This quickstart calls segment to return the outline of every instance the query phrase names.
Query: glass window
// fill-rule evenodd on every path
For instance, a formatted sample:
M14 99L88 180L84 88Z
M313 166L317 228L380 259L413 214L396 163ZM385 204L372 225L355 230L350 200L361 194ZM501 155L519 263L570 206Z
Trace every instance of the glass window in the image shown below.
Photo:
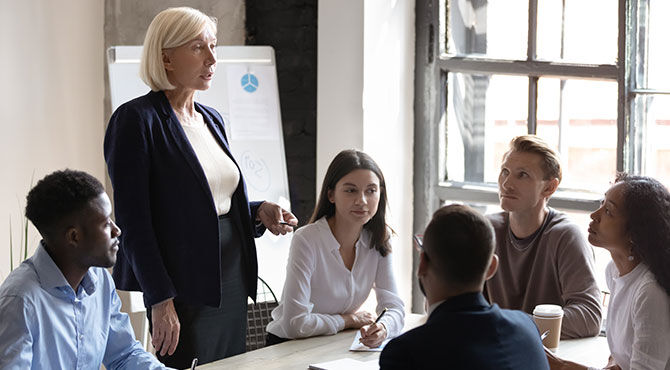
M562 188L581 189L600 193L614 177L616 169L617 129L617 83L606 81L576 80L561 80L554 78L541 78L538 83L537 135L544 139L560 153L563 175Z
M527 52L528 10L528 0L490 0L486 1L449 1L446 12L447 22L447 53L454 55L475 55L483 57L509 59L526 59Z
M528 79L524 77L496 75L481 75L450 73L448 79L447 133L446 138L447 180L462 182L496 182L502 157L507 150L509 142L514 136L527 134L527 111Z
M617 57L618 2L610 0L543 0L538 2L537 55L539 60L559 60L573 62L598 64L605 63L614 64Z
M641 96L636 99L638 107L643 107L646 120L642 133L644 165L642 173L649 176L655 177L665 185L670 188L670 139L670 100L670 95L652 95L648 96Z
M455 200L474 205L486 214L498 210L497 179L500 164L511 137L534 132L560 152L563 169L563 182L549 203L557 205L577 223L586 237L590 214L618 171L653 176L670 187L670 107L670 77L666 65L670 57L670 48L665 40L670 31L670 23L666 19L670 11L670 0L487 0L440 0L439 42L431 37L426 38L442 51L446 40L447 53L441 53L436 64L440 70L439 77L447 76L441 93L434 93L436 83L432 82L425 91L415 90L420 108L439 109L438 113L426 119L419 115L415 148L431 166L430 181L417 190L420 199L428 199L430 204L446 203ZM604 291L604 268L610 260L609 252L594 247L598 283ZM432 211L415 204L415 216L420 220L428 219ZM434 71L417 65L418 80ZM533 4L537 5L537 18L528 15ZM422 47L422 36L417 34L417 45ZM426 155L425 147L439 152ZM626 34L619 38L619 25ZM527 55L534 46L536 55ZM626 60L617 60L624 53Z
M664 89L670 89L670 73L668 73L668 61L670 58L670 47L668 47L667 36L670 35L670 23L667 18L670 13L670 1L664 0L640 0L637 7L638 11L638 23L640 27L637 32L636 42L637 48L637 64L643 67L637 71L636 77L637 87L643 88Z

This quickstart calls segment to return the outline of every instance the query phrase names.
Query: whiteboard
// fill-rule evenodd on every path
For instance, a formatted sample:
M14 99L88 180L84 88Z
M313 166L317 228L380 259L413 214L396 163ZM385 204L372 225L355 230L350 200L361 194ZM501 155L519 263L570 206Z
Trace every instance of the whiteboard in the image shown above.
M217 46L217 66L210 89L196 92L195 101L216 109L223 117L231 150L244 176L250 200L268 200L279 204L286 209L290 209L290 202L276 72L274 50L268 46ZM142 46L114 46L107 50L112 112L127 101L146 94L150 90L139 77L139 65L142 52ZM280 300L286 272L285 268L292 234L277 237L266 231L264 236L256 240L260 277L266 281ZM131 298L132 311L139 311L144 309L140 294Z

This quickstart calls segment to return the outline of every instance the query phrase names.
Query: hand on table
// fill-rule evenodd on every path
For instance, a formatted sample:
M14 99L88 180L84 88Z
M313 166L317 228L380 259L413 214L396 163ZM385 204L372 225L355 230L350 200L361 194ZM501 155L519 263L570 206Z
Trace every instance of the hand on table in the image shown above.
M373 348L379 347L387 337L388 333L385 327L382 323L373 323L372 325L368 325L364 326L360 329L361 337L360 342L368 347Z
M297 218L290 212L282 208L278 205L272 202L264 201L259 207L257 213L257 220L261 221L266 228L275 235L284 235L289 232L293 231L293 226L297 226L298 222ZM289 223L289 225L279 223L281 222Z
M602 369L604 370L622 370L620 366L616 364L612 356L610 356L608 360L608 362L607 366Z
M345 329L358 329L364 326L364 325L368 325L374 323L375 316L369 312L365 311L361 311L351 314L341 314L345 322Z
M169 299L165 301L151 306L152 328L152 345L161 356L165 356L165 354L172 355L175 351L179 341L180 327L179 320L174 307L173 299Z

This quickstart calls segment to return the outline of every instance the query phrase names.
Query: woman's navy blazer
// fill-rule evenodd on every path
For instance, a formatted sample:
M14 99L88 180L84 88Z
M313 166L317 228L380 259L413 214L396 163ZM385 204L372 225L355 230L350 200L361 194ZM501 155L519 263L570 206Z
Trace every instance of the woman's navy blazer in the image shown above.
M164 93L153 91L120 106L111 117L104 140L104 154L113 188L116 222L122 230L117 260L113 270L113 276L118 289L144 292L144 304L148 307L174 296L183 302L198 303L218 307L221 301L218 220L212 195L202 167ZM233 195L229 214L238 228L241 241L243 278L249 296L255 300L258 268L254 237L261 236L266 228L255 224L256 211L262 202L249 202L243 177L240 171L240 181ZM234 161L226 137L222 118L217 111L209 107L195 103L196 110L203 115L205 123L226 154Z

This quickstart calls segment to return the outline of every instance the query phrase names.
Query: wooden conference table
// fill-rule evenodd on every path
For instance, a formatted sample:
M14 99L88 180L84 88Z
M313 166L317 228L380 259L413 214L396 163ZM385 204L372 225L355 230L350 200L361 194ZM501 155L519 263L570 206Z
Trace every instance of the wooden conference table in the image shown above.
M294 340L256 350L197 367L199 369L233 369L237 370L246 369L262 370L269 369L307 369L312 364L335 360L347 357L362 361L367 361L379 358L380 352L352 352L348 350L355 335L355 330L347 330L332 336L322 336L304 339ZM571 360L588 366L601 367L606 365L609 352L606 337L596 337L572 340L562 340L556 353L559 357ZM411 314L405 317L405 331L425 323L425 315Z

